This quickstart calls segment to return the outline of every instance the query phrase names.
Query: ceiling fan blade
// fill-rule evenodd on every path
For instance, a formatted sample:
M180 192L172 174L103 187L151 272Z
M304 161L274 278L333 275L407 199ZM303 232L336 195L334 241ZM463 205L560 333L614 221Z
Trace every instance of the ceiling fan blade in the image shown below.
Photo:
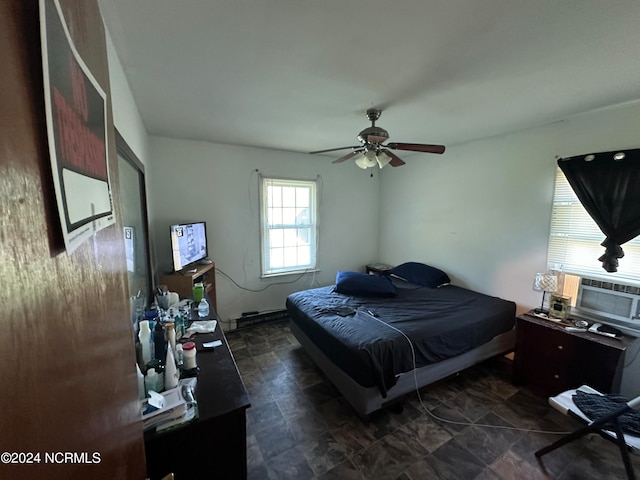
M410 143L390 143L386 145L387 148L419 152L428 153L442 154L445 150L445 146L441 145L418 144Z
M341 163L348 160L363 151L364 150L360 149L355 151L354 151L347 154L333 161L332 163Z
M335 148L322 150L309 152L309 154L314 154L323 153L341 150L348 149L352 149L361 148L361 145L357 145L355 146L351 146Z
M406 163L392 152L388 150L384 149L382 151L392 159L389 161L389 165L393 166L391 167L396 167L404 165Z

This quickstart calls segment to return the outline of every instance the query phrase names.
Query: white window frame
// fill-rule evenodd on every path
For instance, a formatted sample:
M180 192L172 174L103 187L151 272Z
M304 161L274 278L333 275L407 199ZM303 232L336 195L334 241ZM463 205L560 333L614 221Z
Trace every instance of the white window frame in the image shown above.
M316 270L317 260L317 180L303 180L268 177L260 177L261 225L261 273L262 277L299 273Z
M585 277L640 286L640 236L622 245L625 256L619 260L618 272L607 273L602 267L602 262L597 260L606 250L601 244L606 237L579 201L561 169L557 166L552 210L547 259L549 269Z

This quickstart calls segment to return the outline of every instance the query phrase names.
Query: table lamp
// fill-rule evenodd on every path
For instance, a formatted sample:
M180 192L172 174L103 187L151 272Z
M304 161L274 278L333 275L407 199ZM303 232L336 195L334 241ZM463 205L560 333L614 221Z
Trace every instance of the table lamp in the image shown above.
M555 292L557 288L557 276L550 273L537 273L535 277L533 289L537 291L543 291L542 303L540 308L536 308L534 312L540 314L538 313L548 314L548 311L544 309L544 304L545 296L547 292Z

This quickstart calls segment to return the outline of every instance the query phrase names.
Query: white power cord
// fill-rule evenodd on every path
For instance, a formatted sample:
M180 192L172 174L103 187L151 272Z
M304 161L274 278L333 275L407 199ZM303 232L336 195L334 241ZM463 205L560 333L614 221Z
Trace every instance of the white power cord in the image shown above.
M368 310L363 310L366 314L380 323L401 334L407 341L411 349L413 365L413 373L415 388L420 404L426 413L433 418L442 422L458 425L511 430L526 432L537 433L560 435L566 435L572 432L563 432L540 430L506 426L473 423L456 421L442 418L436 415L429 410L424 403L420 394L416 371L416 358L414 348L412 342L406 334L397 328L379 319Z

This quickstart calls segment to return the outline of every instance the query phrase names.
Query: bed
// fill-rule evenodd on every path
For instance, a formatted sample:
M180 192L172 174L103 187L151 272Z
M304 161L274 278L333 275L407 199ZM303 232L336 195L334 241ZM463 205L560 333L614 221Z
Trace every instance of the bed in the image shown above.
M286 303L292 333L318 366L359 414L364 417L388 405L419 387L427 385L487 359L513 350L515 339L514 331L516 306L514 302L487 295L451 284L447 275L439 269L415 262L407 262L381 276L354 272L338 272L335 285L297 292L288 296Z

